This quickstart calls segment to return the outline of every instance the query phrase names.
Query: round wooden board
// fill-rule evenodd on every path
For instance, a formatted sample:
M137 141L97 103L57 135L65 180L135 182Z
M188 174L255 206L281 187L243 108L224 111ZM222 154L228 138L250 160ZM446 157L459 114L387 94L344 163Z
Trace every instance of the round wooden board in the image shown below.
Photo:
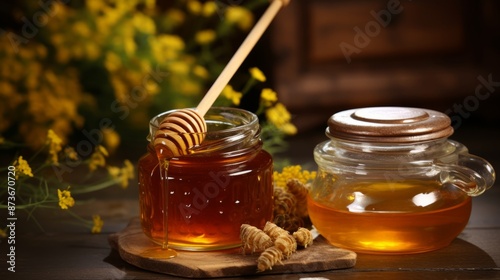
M111 247L118 251L123 260L140 268L156 272L177 276L196 278L208 278L266 274L299 273L351 268L356 264L356 253L335 247L327 243L321 235L317 237L312 245L305 249L300 249L289 258L284 260L282 264L277 264L270 270L263 272L257 272L256 262L259 254L243 255L239 248L230 250L206 252L200 252L178 251L177 257L169 259L158 259L145 257L141 253L159 246L150 241L142 232L139 218L134 218L124 230L110 235L109 240Z

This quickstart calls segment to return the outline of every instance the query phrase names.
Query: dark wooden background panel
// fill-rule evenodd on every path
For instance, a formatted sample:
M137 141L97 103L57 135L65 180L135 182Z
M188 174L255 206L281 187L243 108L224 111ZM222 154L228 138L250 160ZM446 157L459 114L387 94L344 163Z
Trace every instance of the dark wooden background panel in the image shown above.
M340 0L334 1L313 0L309 1L292 1L277 17L272 26L269 42L273 57L273 82L281 100L295 116L294 121L302 132L323 125L329 116L339 110L357 107L390 105L424 107L445 112L456 103L461 103L469 96L473 96L479 83L478 78L491 76L492 82L500 81L500 3L491 0L475 1L470 0L454 1L450 0L436 1L355 0L351 1ZM492 94L488 101L481 104L481 110L474 110L475 115L485 114L488 118L500 120L500 113L492 111L492 104L498 101L497 94ZM380 31L374 28L378 23L373 14L388 14L383 11L395 11L386 27L379 25ZM360 50L349 54L350 61L340 46L343 42ZM367 43L360 44L362 36L369 37Z

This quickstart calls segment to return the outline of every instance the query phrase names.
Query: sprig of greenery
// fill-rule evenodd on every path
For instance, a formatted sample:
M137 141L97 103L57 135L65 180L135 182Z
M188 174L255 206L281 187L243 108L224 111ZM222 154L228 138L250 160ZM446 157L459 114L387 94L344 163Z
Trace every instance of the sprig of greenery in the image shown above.
M103 223L99 214L94 214L91 220L87 220L70 210L77 202L73 195L96 192L103 189L119 185L123 188L127 188L130 180L134 178L135 171L130 161L126 160L122 167L114 166L107 164L105 159L107 152L102 146L98 146L90 157L86 159L75 158L74 150L70 147L63 148L62 142L53 131L49 129L45 143L29 160L25 160L22 155L16 157L9 166L1 169L12 170L15 177L15 185L9 189L8 179L3 180L0 190L0 209L11 209L8 198L9 191L15 190L15 211L22 211L42 230L44 229L35 216L35 212L40 209L52 209L58 211L64 211L81 222L94 233L100 233ZM71 165L73 169L84 169L90 175L77 181L66 178L59 178L54 171L57 167L67 164L66 158L70 158L79 165ZM0 148L5 149L19 146L20 145L0 144Z

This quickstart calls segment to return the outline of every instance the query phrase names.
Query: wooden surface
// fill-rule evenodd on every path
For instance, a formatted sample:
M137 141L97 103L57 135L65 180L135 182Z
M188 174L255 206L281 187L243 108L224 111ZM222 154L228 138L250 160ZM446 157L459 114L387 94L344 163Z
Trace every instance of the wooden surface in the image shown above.
M230 250L210 252L197 252L177 251L178 255L171 259L160 259L144 256L144 252L158 247L143 234L139 218L133 218L126 228L121 231L111 235L109 240L112 248L117 250L121 258L128 263L147 270L177 276L193 278L207 278L237 276L292 273L302 273L349 268L355 266L356 256L354 252L337 248L329 245L323 237L319 236L312 245L305 249L300 249L288 259L283 260L283 264L276 264L271 270L257 273L256 260L260 254L242 255L240 248Z
M122 279L126 280L147 279L153 280L166 279L187 279L183 277L166 275L139 268L124 261L117 251L112 249L108 242L108 236L126 227L131 214L136 214L138 210L137 201L129 200L94 202L92 209L104 213L105 226L102 234L92 234L78 227L68 226L60 216L52 220L42 221L47 228L55 228L54 232L44 234L25 228L22 223L18 223L16 242L16 273L7 272L5 244L1 243L0 268L0 279L16 280L21 279L67 280L80 279ZM412 255L378 255L358 254L356 264L353 268L312 272L302 272L245 276L244 279L297 279L309 277L322 277L328 279L381 279L385 280L398 279L500 279L500 225L494 213L500 213L500 191L492 189L488 199L476 198L473 205L473 219L468 227L450 246L437 251ZM240 277L228 277L222 279L237 279ZM491 213L488 217L484 213Z
M137 188L132 185L126 191L118 187L102 192L98 199L82 205L76 205L73 210L88 217L96 213L101 214L105 223L101 234L91 234L88 228L83 228L62 211L52 212L37 212L38 221L44 226L46 233L41 232L33 226L34 222L19 218L16 224L16 273L7 272L7 244L3 238L0 244L0 279L17 280L41 279L46 280L75 280L86 279L131 280L146 279L150 280L183 279L187 278L167 275L139 268L124 261L116 250L112 249L108 241L108 236L124 229L132 217L136 217L139 212ZM451 245L440 250L421 254L407 255L378 255L358 254L355 266L351 268L335 270L245 276L244 279L291 279L295 280L309 278L338 280L365 279L385 280L400 279L500 279L500 184L498 183L484 194L473 199L472 215L467 227ZM484 129L475 126L471 128L462 127L455 132L454 139L463 143L475 154L486 158L500 171L500 149L498 143L500 131L488 127ZM323 130L316 133L311 133L292 139L290 148L293 152L293 163L300 163L310 168L312 146L325 138ZM5 211L0 211L0 220L3 226L6 220ZM223 279L240 279L240 277L228 277Z

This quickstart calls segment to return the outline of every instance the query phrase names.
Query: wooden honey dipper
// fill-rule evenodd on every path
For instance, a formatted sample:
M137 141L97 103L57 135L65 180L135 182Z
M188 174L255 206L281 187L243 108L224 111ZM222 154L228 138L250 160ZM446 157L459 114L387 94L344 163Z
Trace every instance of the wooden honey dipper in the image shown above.
M280 9L288 4L290 0L272 0L271 4L266 10L262 16L252 29L243 42L199 104L195 109L180 109L169 115L160 123L159 127L154 136L154 147L159 157L164 158L171 158L189 154L190 149L200 144L204 139L207 131L207 127L204 116L233 76L269 25Z

